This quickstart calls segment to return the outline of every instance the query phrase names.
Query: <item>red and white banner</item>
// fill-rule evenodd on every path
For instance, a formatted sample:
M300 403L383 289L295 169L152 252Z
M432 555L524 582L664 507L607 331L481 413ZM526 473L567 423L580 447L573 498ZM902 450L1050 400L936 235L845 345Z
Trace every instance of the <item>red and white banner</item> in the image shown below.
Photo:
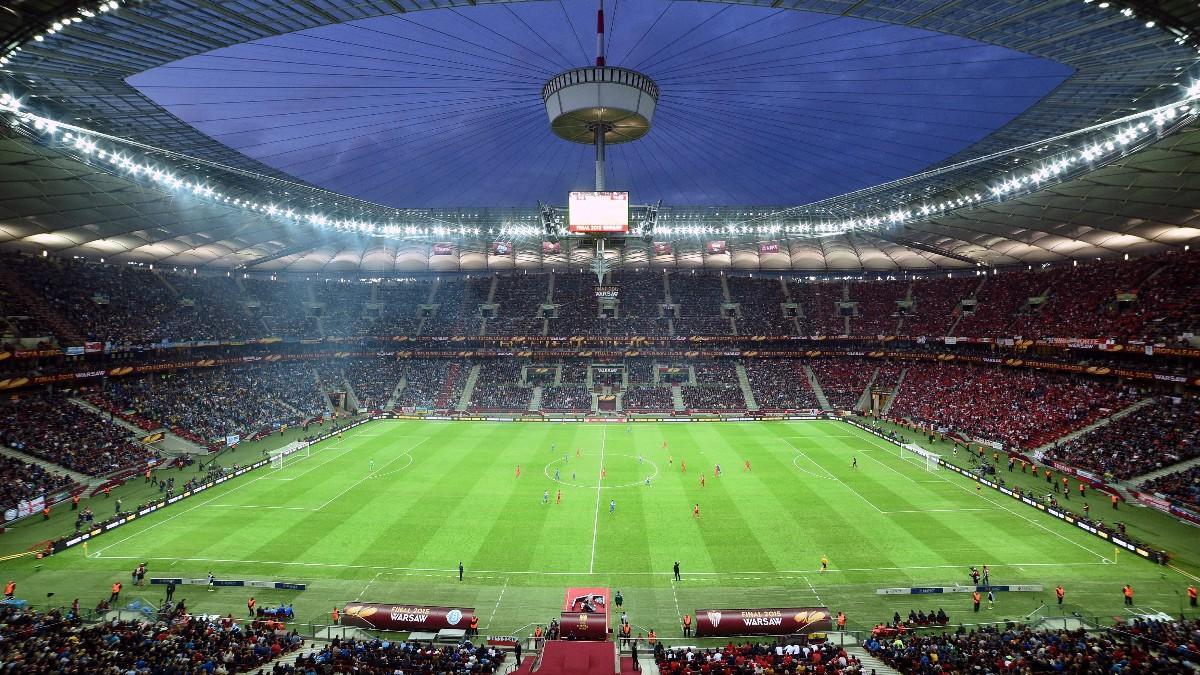
M439 256L452 255L454 251L454 246L450 243L434 243L432 247L432 255Z
M775 241L770 242L762 242L758 244L759 255L768 254L780 253L780 244Z
M805 634L828 631L833 627L828 607L800 607L796 608L734 609L695 609L696 636L771 635L784 635Z
M561 243L558 242L542 241L542 254L559 254L561 251Z
M654 255L661 256L672 255L673 251L672 243L667 242L654 242L652 246Z
M711 255L717 255L726 253L727 249L726 241L721 240L719 241L709 241L706 245L706 252Z
M492 243L492 255L499 256L505 256L513 254L513 244L510 242L497 241Z

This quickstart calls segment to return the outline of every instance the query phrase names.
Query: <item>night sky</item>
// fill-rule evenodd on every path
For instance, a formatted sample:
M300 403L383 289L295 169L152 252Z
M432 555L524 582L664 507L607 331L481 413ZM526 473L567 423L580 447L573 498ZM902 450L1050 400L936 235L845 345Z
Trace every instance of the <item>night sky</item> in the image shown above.
M657 80L662 93L651 133L639 142L609 148L608 188L630 190L633 201L686 205L798 205L915 173L979 140L1039 100L1072 73L1065 65L952 36L823 14L719 4L657 0L606 0L609 64L638 70ZM546 1L422 11L324 27L243 44L178 61L131 77L129 83L194 127L249 156L321 187L396 207L530 206L541 200L565 205L568 190L593 188L593 149L563 141L551 134L540 96L541 85L556 73L594 62L595 0Z

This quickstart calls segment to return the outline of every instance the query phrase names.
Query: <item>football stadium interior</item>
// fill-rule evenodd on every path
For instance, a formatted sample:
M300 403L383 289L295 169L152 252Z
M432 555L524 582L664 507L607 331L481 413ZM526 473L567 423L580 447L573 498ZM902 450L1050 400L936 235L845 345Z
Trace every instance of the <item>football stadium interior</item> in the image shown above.
M1037 673L1195 674L1200 666L1200 6L1187 0L14 0L0 4L0 474L0 670L6 673L288 674L369 673L600 675L837 675Z

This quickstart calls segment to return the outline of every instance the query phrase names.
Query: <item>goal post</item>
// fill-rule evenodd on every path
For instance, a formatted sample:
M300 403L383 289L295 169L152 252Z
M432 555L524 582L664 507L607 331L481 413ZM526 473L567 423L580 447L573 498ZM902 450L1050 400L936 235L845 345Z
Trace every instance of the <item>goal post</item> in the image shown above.
M270 454L270 465L272 469L282 469L286 464L290 464L298 459L310 456L310 444L302 441L294 441Z
M927 471L936 471L941 469L940 455L925 449L914 443L908 443L900 446L900 455L901 459L920 462L924 464Z

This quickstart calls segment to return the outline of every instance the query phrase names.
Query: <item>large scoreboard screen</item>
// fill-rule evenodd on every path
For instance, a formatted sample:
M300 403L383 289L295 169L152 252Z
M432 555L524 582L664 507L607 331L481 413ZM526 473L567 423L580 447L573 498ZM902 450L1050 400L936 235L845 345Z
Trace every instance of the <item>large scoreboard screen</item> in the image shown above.
M628 232L629 208L628 192L570 192L569 197L568 221L570 233L587 234L623 234Z

